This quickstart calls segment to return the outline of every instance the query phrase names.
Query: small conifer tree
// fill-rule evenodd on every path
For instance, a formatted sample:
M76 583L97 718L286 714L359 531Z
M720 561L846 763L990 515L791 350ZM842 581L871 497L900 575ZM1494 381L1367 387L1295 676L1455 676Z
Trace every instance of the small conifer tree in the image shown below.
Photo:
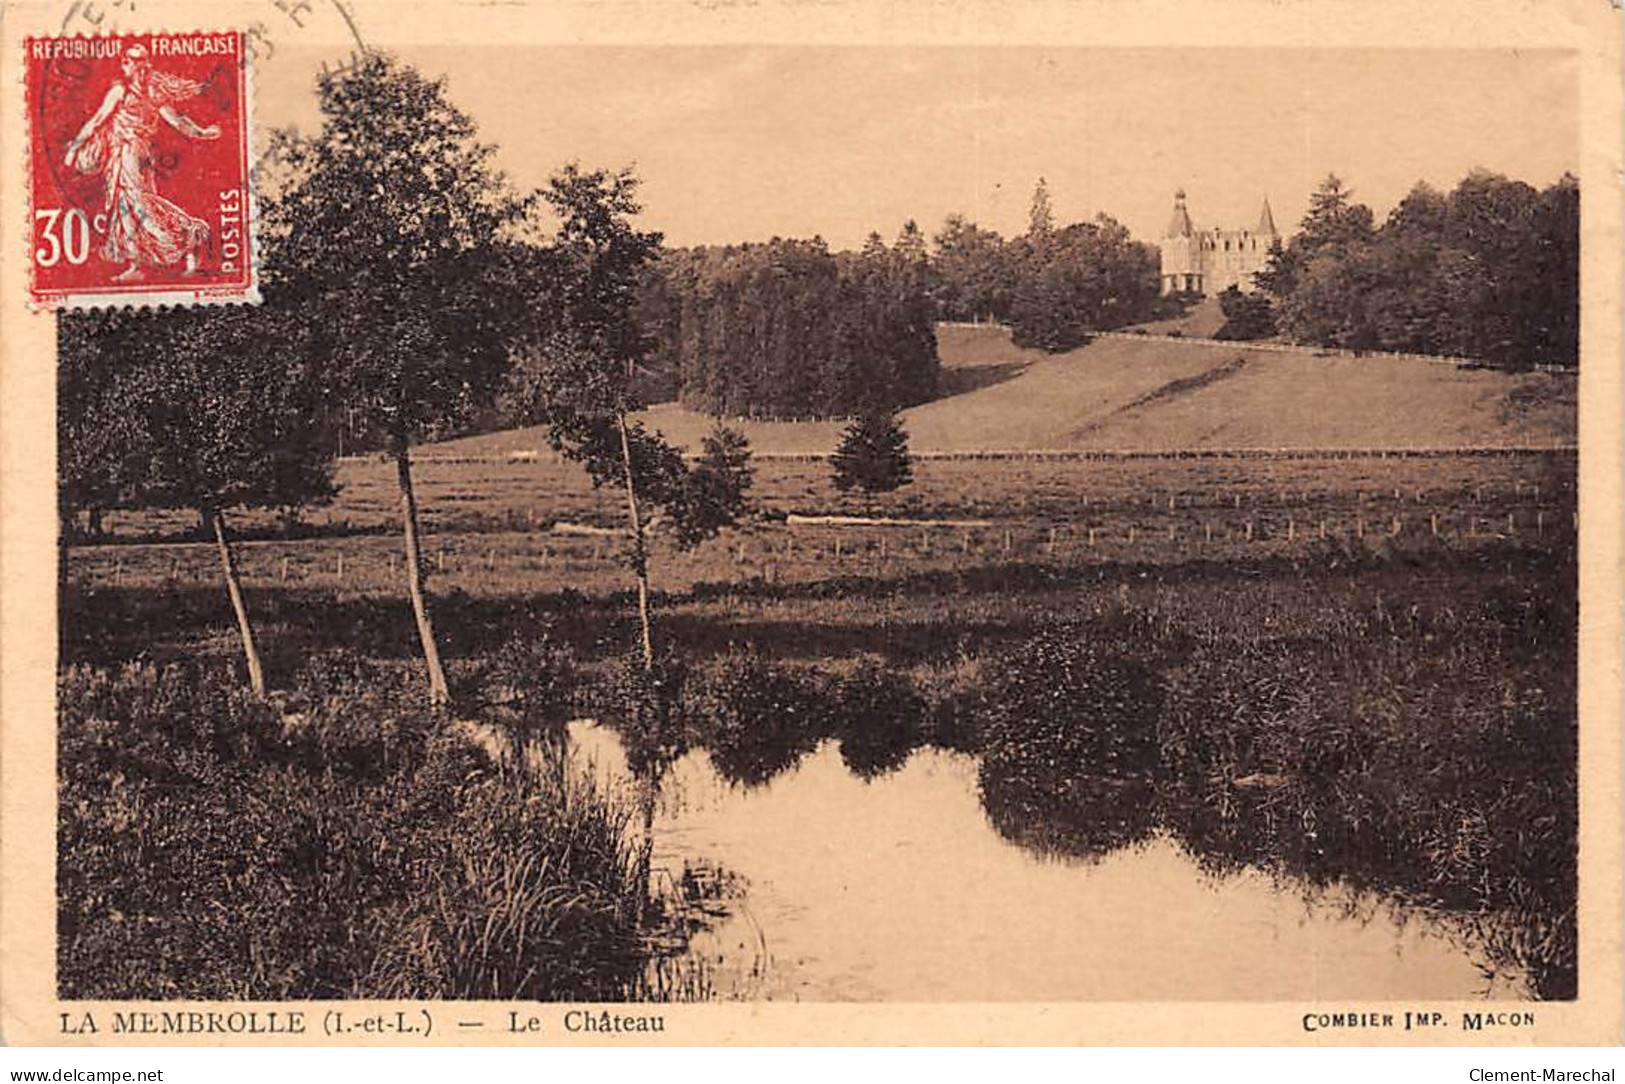
M857 488L867 496L892 491L912 481L912 460L908 450L906 433L895 410L869 410L852 421L843 433L840 445L831 460L834 484L843 494Z

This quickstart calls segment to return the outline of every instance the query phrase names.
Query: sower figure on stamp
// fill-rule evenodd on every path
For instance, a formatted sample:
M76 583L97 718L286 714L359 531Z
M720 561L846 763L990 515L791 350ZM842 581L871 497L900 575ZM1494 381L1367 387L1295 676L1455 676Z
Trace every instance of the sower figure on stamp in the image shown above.
M171 107L201 92L200 83L154 69L146 48L136 44L126 52L121 64L124 79L111 85L99 108L67 146L65 164L83 173L99 173L103 176L106 232L100 251L104 260L129 264L113 281L123 281L139 277L143 265L171 266L183 262L186 274L196 272L199 253L209 241L209 226L157 193L151 139L160 118L177 131L195 140L219 139L219 126L203 127Z

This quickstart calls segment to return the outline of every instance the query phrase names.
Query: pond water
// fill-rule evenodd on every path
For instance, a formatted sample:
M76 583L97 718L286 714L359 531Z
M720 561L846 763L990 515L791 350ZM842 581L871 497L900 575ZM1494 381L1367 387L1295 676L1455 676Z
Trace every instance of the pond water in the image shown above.
M1337 889L1313 891L1253 870L1218 875L1204 871L1174 840L1159 834L1095 857L1078 859L1035 853L999 835L980 802L976 757L929 747L915 748L895 771L866 780L850 772L834 741L825 741L786 770L753 788L724 780L702 749L684 754L664 778L655 823L655 876L668 885L708 884L717 895L708 925L691 939L688 962L703 969L714 997L828 1001L1445 999L1520 996L1506 979L1490 983L1462 942L1440 924ZM571 725L572 742L604 784L631 785L619 739L609 728L582 721Z

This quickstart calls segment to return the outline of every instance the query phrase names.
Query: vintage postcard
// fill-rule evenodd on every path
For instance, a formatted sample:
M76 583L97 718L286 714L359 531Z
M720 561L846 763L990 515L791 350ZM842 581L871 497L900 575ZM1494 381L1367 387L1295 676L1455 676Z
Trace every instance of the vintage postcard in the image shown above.
M1620 16L1608 3L797 3L21 0L0 21L3 361L0 365L0 1038L17 1045L898 1044L1615 1045L1621 1040Z

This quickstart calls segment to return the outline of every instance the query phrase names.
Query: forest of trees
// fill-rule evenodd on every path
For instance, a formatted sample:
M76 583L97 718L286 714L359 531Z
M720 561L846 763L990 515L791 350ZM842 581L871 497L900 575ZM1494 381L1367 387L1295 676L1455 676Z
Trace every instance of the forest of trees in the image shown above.
M1446 195L1420 182L1378 227L1369 207L1352 201L1352 192L1333 175L1314 193L1298 234L1274 250L1269 265L1255 278L1271 308L1266 320L1247 309L1249 331L1275 332L1294 341L1355 349L1377 349L1472 357L1505 367L1577 363L1579 315L1579 192L1577 180L1569 174L1544 190L1477 169Z
M1158 295L1156 251L1130 238L1126 228L1103 214L1091 222L1055 227L1047 188L1040 178L1026 234L1010 240L954 214L929 243L914 221L905 224L892 246L873 232L859 252L831 252L823 240L773 239L767 243L666 250L645 281L638 310L645 329L657 345L651 356L654 383L689 407L721 415L768 418L841 417L913 405L935 394L938 366L934 325L939 319L1008 322L1017 344L1061 351L1082 344L1089 330L1118 327L1147 317Z
M908 406L928 399L935 393L938 363L926 243L911 223L891 247L873 233L860 253L831 253L822 239L769 241L761 244L667 250L645 282L638 307L643 326L656 342L650 365L667 375L683 405L718 415L779 418L845 416L870 408Z

